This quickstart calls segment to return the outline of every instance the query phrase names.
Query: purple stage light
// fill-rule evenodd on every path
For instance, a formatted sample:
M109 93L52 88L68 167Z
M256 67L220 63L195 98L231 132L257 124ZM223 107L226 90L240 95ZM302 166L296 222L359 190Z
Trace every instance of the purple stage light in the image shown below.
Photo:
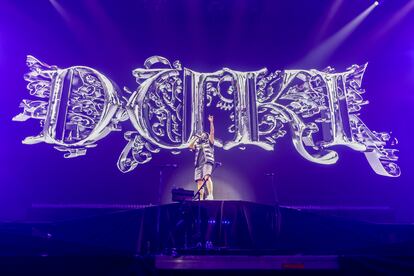
M317 42L322 38L323 38L328 29L335 17L338 13L340 8L345 0L336 0L334 1L333 1L327 12L322 18L322 22L320 26L317 31L314 31L317 33L314 38L313 41Z
M371 39L372 41L376 41L380 39L388 33L397 25L404 19L409 15L409 13L413 11L414 7L414 0L410 0L402 7L396 12L393 15L389 20L382 24L383 25L379 28L377 30L374 34ZM375 2L378 3L378 1Z
M143 203L156 202L158 177L158 172L149 165L145 165L128 175L120 173L114 165L116 158L113 153L123 150L122 133L116 132L100 142L99 149L89 151L90 157L62 161L59 152L48 151L41 145L28 148L20 145L20 140L38 127L38 120L27 121L27 129L8 121L16 112L26 84L23 79L25 54L32 53L46 61L55 62L65 67L75 64L85 64L104 72L120 85L134 86L135 81L130 75L130 69L137 67L150 55L156 54L183 59L183 63L200 72L210 72L225 66L231 66L236 70L258 69L265 65L271 68L289 68L311 49L308 43L313 36L313 45L323 41L375 1L347 2L340 0L310 2L305 0L293 1L280 1L234 0L224 5L223 11L213 17L207 1L157 2L138 0L120 5L115 1L103 1L93 0L85 2L55 0L75 26L79 23L88 30L87 36L80 29L67 27L67 23L49 1L33 2L2 0L0 12L0 61L2 68L0 77L4 92L1 119L2 147L1 215L13 217L32 202L60 203ZM414 78L413 65L412 8L413 1L380 1L376 4L382 8L369 16L329 59L329 64L341 70L351 63L370 63L363 81L371 103L362 117L373 128L391 130L399 139L401 152L400 163L405 173L399 178L381 178L371 172L362 155L340 148L341 158L336 166L327 167L307 162L292 153L293 147L290 140L280 140L276 154L264 150L251 153L251 148L239 153L222 151L223 165L217 172L217 191L219 199L236 198L269 202L268 192L260 192L270 178L257 176L269 171L277 171L280 203L289 204L376 204L380 202L397 208L400 221L413 221L414 213L411 199L413 172L405 168L412 166L414 160L410 153L413 128L407 127L407 122L413 121L412 111ZM180 168L174 174L191 165L190 152L177 156L160 153L153 161L157 163L179 162ZM188 181L188 187L194 189L191 167L182 177ZM174 176L166 174L165 183L181 187L181 183L169 180ZM239 177L227 177L226 181L220 182L223 172L229 171ZM382 33L380 44L371 38L377 33ZM316 39L318 32L323 32L324 21L327 25L326 31ZM246 166L255 157L255 167ZM125 122L125 129L132 129L130 122ZM309 64L314 68L324 68L317 64ZM125 39L125 44L118 40L120 35ZM229 169L228 158L235 168ZM251 194L246 193L245 188L251 188ZM170 189L165 193L170 200ZM130 45L129 52L124 45Z
M340 46L342 44L346 41L357 28L366 18L374 9L378 5L378 1L376 1L338 31L319 45L319 46L310 51L306 57L300 63L304 65L310 65L314 66L317 64L323 64Z

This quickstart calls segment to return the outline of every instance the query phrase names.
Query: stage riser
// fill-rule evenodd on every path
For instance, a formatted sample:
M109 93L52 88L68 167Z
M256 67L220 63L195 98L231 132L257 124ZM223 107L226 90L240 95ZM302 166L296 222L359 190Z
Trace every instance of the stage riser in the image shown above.
M266 254L270 255L289 254L317 254L321 255L340 254L412 254L414 246L414 225L374 224L318 214L295 209L237 201L206 201L171 204L130 210L120 210L86 216L76 219L39 224L0 224L0 247L9 249L0 253L4 255L40 255L56 256L67 255L124 255L128 256L162 254L189 254L194 255L211 254L221 255Z

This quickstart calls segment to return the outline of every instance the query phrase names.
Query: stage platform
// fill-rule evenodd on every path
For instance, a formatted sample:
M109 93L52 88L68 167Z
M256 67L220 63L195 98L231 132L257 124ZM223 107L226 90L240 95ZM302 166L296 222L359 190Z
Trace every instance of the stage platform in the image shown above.
M133 206L121 208L71 208L39 206L33 209L31 221L0 224L0 261L4 269L16 264L22 269L33 266L42 268L41 264L51 267L58 263L71 267L83 267L78 264L111 266L114 271L125 268L144 269L150 274L155 272L207 270L222 271L272 271L276 270L289 271L369 271L379 269L400 269L414 271L414 225L375 223L315 212L311 210L253 203L242 201L203 201L195 202L175 203L157 206ZM18 264L31 264L22 267Z

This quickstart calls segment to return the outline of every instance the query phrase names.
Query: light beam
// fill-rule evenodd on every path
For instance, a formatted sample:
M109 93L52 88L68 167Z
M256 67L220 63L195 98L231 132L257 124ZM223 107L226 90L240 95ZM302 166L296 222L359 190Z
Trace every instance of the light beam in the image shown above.
M355 30L373 10L379 4L377 0L355 18L330 37L325 40L324 42L314 49L299 63L303 66L319 64L323 62L332 55L335 51Z
M379 39L385 35L393 28L405 18L414 8L414 0L412 0L408 2L391 17L391 19L381 26L378 30L373 36L372 41L375 41Z

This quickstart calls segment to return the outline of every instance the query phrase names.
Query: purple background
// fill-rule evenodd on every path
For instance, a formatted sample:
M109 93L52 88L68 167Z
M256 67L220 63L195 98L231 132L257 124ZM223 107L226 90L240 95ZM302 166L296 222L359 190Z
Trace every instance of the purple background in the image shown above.
M21 144L21 140L40 131L39 120L30 120L24 123L12 122L11 118L20 112L18 105L22 99L29 97L23 75L26 71L25 56L30 54L47 63L63 68L75 65L85 65L99 70L122 87L137 88L130 71L141 66L146 58L153 55L160 55L172 60L180 60L184 66L203 73L227 67L237 70L255 70L265 67L271 69L322 69L329 65L341 72L353 64L369 63L362 86L368 91L364 96L371 103L363 108L361 117L371 130L390 131L399 139L401 178L389 178L376 175L370 167L363 154L344 147L337 147L340 157L337 164L329 166L314 164L302 158L293 147L289 136L279 140L273 153L249 146L244 152L238 149L229 151L217 150L217 159L224 163L215 176L217 199L241 199L274 204L276 196L283 205L388 206L396 210L398 222L414 222L412 134L414 93L414 12L410 13L382 36L376 35L408 1L386 1L377 7L346 41L325 61L316 61L312 64L303 64L303 58L314 48L369 6L374 1L362 0L344 1L335 16L327 23L329 11L335 1L330 0L308 1L239 0L227 1L165 1L161 0L147 1L59 1L64 12L60 15L49 1L8 1L0 0L0 75L1 91L0 128L1 134L0 153L0 219L24 219L31 204L148 204L158 202L158 164L177 163L179 168L165 170L163 202L169 202L171 186L193 188L192 154L186 151L176 157L166 152L155 155L152 161L127 174L118 171L116 161L125 144L122 132L113 133L98 143L98 147L89 150L86 156L68 160L50 145L44 144L29 146ZM276 186L271 185L267 172L276 172ZM127 121L123 126L125 130L133 128Z

